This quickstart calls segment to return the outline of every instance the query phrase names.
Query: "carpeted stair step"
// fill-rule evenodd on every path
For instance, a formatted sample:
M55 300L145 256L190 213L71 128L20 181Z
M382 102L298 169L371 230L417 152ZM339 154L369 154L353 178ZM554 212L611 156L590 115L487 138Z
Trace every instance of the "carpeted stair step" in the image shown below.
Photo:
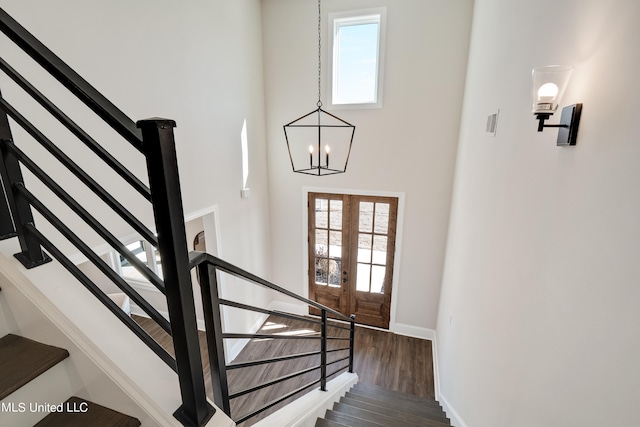
M141 425L140 421L137 419L105 407L76 397L72 397L63 403L63 412L52 412L33 427L136 427Z
M373 385L362 383L357 383L352 387L351 391L358 392L364 394L372 394L376 396L380 395L402 401L408 401L421 403L433 407L442 408L438 401L431 398L427 398L392 390Z
M0 339L0 401L18 389L68 357L69 354L67 350L44 344L22 337L13 334L9 334Z
M382 395L374 396L367 394L362 394L356 391L350 391L345 394L345 397L357 400L393 410L398 410L403 412L409 414L438 421L445 423L449 423L449 420L443 410L413 401L402 401Z

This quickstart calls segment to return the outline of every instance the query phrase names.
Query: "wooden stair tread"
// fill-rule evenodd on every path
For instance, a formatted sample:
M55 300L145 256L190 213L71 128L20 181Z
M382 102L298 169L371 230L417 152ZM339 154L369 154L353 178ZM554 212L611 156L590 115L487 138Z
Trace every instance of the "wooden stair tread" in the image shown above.
M434 411L441 411L444 415L444 409L436 402L432 400L411 400L403 399L397 396L388 395L376 393L375 392L352 388L348 392L359 395L363 397L368 397L385 401L391 403L414 405Z
M347 415L348 416L358 418L373 423L379 424L384 426L393 427L400 425L403 427L422 427L422 424L413 423L407 420L403 420L400 422L397 418L370 411L343 403L335 402L333 406L333 412Z
M0 339L0 401L15 391L69 356L69 354L67 350L44 344L22 337L12 334L8 334Z
M398 399L399 400L408 401L406 400L420 402L441 407L441 406L437 400L430 398L418 396L394 390L388 389L374 385L362 383L356 383L352 389L368 393L372 393L378 395L382 395Z
M347 391L345 397L376 405L382 407L390 409L399 410L406 413L447 423L450 421L442 409L428 406L418 402L406 401L402 401L382 395L375 396L359 393L356 391Z
M51 413L33 427L136 427L141 425L139 420L130 416L121 413L97 404L74 396L63 403L64 412L57 412Z
M318 418L316 422L315 427L350 427L343 424L333 421L322 418Z
M350 406L354 406L368 411L388 416L395 418L399 421L404 421L421 426L426 426L430 427L434 426L441 426L450 425L448 421L432 419L405 413L401 410L397 410L381 407L377 405L349 398L341 397L340 402Z
M363 418L356 417L356 416L345 413L339 411L327 410L325 416L326 419L339 423L343 424L350 427L386 427L390 424L378 423L379 420L374 420Z

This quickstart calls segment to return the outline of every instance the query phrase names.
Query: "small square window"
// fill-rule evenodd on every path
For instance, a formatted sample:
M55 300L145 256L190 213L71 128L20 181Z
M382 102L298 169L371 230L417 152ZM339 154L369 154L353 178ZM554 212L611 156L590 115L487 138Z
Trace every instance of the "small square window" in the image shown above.
M329 15L329 36L331 51L329 58L331 71L330 88L330 103L333 108L380 108L382 104L382 77L384 49L386 8L378 8L358 11L335 13Z

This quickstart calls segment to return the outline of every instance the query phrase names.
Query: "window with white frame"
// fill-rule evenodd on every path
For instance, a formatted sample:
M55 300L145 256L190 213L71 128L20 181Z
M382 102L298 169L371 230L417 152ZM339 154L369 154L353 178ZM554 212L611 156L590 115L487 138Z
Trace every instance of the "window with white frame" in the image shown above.
M382 104L382 82L385 32L386 24L386 8L378 8L364 10L329 14L329 44L332 48L329 56L330 68L330 105L335 108L380 108Z
M158 250L145 241L138 240L126 245L127 249L153 272L157 274L162 280L162 272L160 256ZM121 255L116 253L119 261L116 270L121 276L127 279L141 280L146 281L145 277L139 272L137 268Z

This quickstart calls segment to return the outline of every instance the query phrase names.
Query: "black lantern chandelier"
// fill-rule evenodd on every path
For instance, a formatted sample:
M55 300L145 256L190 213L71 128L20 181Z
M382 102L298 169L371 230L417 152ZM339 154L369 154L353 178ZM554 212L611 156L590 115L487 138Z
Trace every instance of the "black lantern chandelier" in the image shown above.
M322 109L323 104L321 100L321 1L318 0L318 94L317 109L285 125L284 131L292 167L294 172L320 176L342 173L346 172L348 162L355 131L355 126Z

